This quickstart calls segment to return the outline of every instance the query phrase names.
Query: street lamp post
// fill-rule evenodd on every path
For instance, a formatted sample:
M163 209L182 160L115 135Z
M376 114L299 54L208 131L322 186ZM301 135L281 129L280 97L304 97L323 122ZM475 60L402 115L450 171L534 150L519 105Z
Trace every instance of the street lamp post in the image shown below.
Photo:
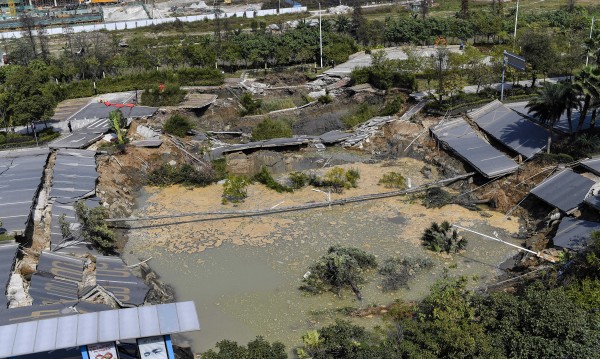
M516 12L515 16L515 20L514 33L513 38L514 36L513 45L513 52L515 49L516 44L517 26L518 22L519 4L519 0L517 0Z

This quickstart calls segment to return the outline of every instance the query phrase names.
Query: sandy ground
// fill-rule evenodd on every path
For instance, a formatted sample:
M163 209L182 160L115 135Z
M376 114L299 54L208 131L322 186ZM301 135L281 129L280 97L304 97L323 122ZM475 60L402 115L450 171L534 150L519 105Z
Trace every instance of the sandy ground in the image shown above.
M276 241L302 237L302 233L296 227L303 227L304 223L297 223L283 215L271 215L261 217L185 223L174 226L159 226L141 229L142 233L137 233L152 240L143 242L145 245L162 247L171 252L178 253L184 252L193 253L220 246L226 241L238 245L265 246ZM277 193L259 184L249 185L247 201L235 206L221 204L222 186L216 184L207 187L190 189L179 186L164 188L149 187L145 190L150 194L145 207L137 216L150 216L192 212L266 209L275 206L290 206L312 202L322 202L326 200L326 195L307 188L291 193ZM486 211L488 218L482 218L481 212L471 211L457 205L446 206L440 209L428 209L422 206L420 200L415 195L378 200L378 206L369 206L368 211L356 213L356 221L366 223L376 216L400 217L407 219L400 237L418 244L420 234L430 222L447 220L467 227L485 221L489 226L511 233L518 232L518 221L505 220L500 212ZM358 188L347 190L342 194L332 194L332 199L382 192L390 190L378 185L378 181L385 172L398 172L411 179L413 187L433 181L423 177L419 170L425 165L421 162L406 157L389 164L358 164L339 166L347 168L357 168L361 175ZM346 227L354 224L332 220L329 225ZM134 227L142 223L131 223Z

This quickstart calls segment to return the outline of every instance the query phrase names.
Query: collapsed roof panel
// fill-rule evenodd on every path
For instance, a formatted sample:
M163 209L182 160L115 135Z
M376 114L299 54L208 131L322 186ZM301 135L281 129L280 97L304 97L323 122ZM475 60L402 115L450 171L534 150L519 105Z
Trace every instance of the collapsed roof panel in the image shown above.
M479 137L466 121L462 117L440 125L432 129L433 135L440 141L446 144L451 150L468 163L483 175L488 178L499 176L516 171L518 167L517 163L512 160L506 155L499 151Z
M590 236L593 231L600 230L600 223L576 219L570 217L566 217L562 219L556 234L553 240L555 246L569 249L579 251L585 248L590 242Z
M600 176L600 156L597 156L590 159L580 161L580 163L583 167L597 175Z
M0 245L0 282L3 288L2 293L5 294L6 292L6 288L10 280L18 248L18 244L12 243L8 244L4 244ZM0 304L1 307L5 307L9 304L6 296L2 296L3 300Z
M595 182L581 175L574 172L570 169L565 169L560 172L552 176L534 188L530 192L540 199L564 212L568 212L579 206L584 200L591 189Z
M597 196L591 196L585 199L585 203L592 207L593 208L600 211L600 195L595 195Z
M142 279L135 276L119 257L97 256L96 267L96 283L101 286L106 290L112 293L121 303L139 306L143 304L149 289Z
M3 223L2 226L9 232L23 232L27 226L35 200L37 194L42 180L44 169L48 156L49 150L34 150L8 151L0 156L0 217Z
M548 135L546 129L539 125L527 119L523 118L523 116L512 110L500 102L496 100L479 109L474 111L468 115L482 130L509 148L527 158L530 158L541 151L546 147Z
M29 290L29 294L33 299L33 304L49 304L67 300L70 301L78 299L78 285L74 282L34 274L31 280Z
M84 262L80 259L69 256L61 255L54 253L43 251L40 256L37 271L47 273L60 278L77 282L82 280L84 266Z

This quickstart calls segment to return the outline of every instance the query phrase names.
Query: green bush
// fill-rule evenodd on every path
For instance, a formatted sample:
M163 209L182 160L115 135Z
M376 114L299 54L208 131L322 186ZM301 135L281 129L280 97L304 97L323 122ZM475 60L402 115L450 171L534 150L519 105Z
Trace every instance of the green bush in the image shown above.
M146 87L142 96L142 105L147 106L159 107L164 106L176 106L184 100L186 93L183 89L182 91L179 86L175 84L167 84L163 90L161 91L159 87Z
M167 186L177 184L189 186L205 186L216 181L214 170L201 171L188 164L182 164L179 168L166 163L151 172L148 176L147 182L149 185L160 186Z
M395 172L389 172L385 173L378 183L383 185L387 188L394 188L402 190L406 189L408 185L406 178L399 173Z
M157 89L160 84L173 83L183 86L217 86L223 83L224 76L218 69L198 67L189 67L175 70L153 70L133 73L125 75L109 77L93 80L86 80L74 81L60 86L60 90L64 95L64 99L95 96L94 83L96 83L97 93L105 93L129 91L143 89L148 87Z
M244 92L240 98L240 103L243 108L240 112L240 116L253 115L258 113L262 105L262 99L255 99L250 92Z
M345 178L350 187L355 188L356 188L358 183L358 179L360 179L360 173L358 169L352 168L345 172Z
M292 136L292 130L290 125L286 122L282 120L276 120L268 118L261 122L253 129L252 134L252 140L255 141L266 140L276 138L288 138Z
M332 102L333 100L332 96L328 94L320 96L319 95L318 102L322 104L327 104Z
M80 223L81 234L83 238L91 243L103 254L109 254L114 252L116 244L116 236L114 232L108 228L106 220L109 216L108 209L103 206L99 206L91 209L87 207L83 201L77 201L74 206L77 219Z
M408 282L410 278L422 270L433 267L433 263L429 258L420 259L408 258L402 259L393 257L386 259L380 268L379 273L384 277L382 281L382 287L384 292L394 291L404 287L408 287Z
M254 176L254 180L265 185L268 188L274 190L279 193L288 192L293 192L292 188L283 185L279 183L274 180L271 174L266 167L262 167L260 172Z
M225 157L220 159L218 159L211 161L211 163L212 167L215 174L215 180L218 181L223 179L226 178L227 174L227 165Z
M251 183L245 176L232 175L228 176L223 185L223 204L230 202L234 203L238 203L243 202L246 197L247 199L247 186Z
M397 114L402 108L404 104L404 99L400 96L396 96L393 100L385 104L384 108L380 111L380 116L392 116Z
M365 122L376 116L377 112L374 108L366 103L362 103L354 112L348 115L343 116L341 120L349 129L357 125Z
M428 188L423 199L423 205L427 208L440 208L448 204L452 203L453 197L450 193L438 187Z
M289 179L292 185L293 190L294 189L299 189L303 187L309 183L309 175L306 174L301 172L293 172L289 174Z
M181 115L176 113L169 118L164 124L163 128L165 132L179 137L183 137L192 129L192 125L187 117Z
M424 232L421 238L424 246L431 250L436 252L457 253L466 248L467 240L458 235L457 231L453 229L449 222L445 221L440 224L433 222Z

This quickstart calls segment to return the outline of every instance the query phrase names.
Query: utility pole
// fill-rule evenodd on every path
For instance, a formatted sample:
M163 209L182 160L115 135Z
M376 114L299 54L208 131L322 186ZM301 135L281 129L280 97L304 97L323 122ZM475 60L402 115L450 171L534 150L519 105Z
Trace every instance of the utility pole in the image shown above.
M502 70L502 75L501 92L501 96L500 100L501 102L504 100L504 96L505 78L506 60L506 49L503 53Z
M592 38L594 25L595 19L596 18L592 17L592 23L591 25L589 39L591 40ZM589 50L586 55L586 67L588 66L589 60Z
M321 5L319 2L319 29L320 47L320 67L322 70L323 66L323 52L322 33L322 28L321 24L322 20L321 15Z
M517 28L518 22L519 4L519 0L517 0L516 12L515 17L515 21L514 32L513 39L514 37L513 44L513 53L515 50L516 44Z

